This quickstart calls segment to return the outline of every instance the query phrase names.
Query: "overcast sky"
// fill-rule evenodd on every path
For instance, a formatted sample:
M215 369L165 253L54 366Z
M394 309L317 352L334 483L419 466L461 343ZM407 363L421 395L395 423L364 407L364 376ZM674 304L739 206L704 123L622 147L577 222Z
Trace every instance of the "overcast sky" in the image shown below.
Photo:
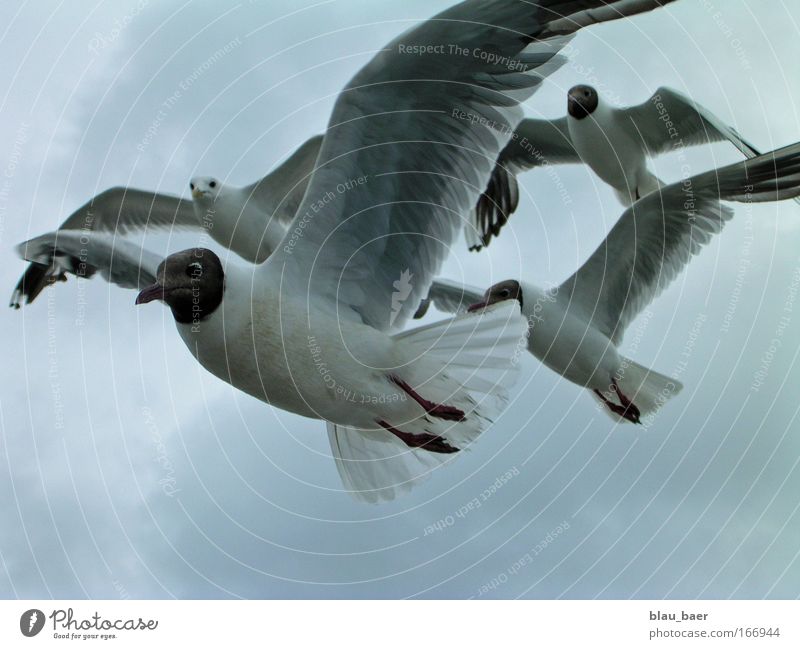
M133 306L134 294L95 280L60 285L20 312L0 311L4 373L0 382L0 597L200 597L751 598L800 596L800 441L797 290L800 279L800 206L786 204L738 208L736 218L631 328L621 349L629 356L666 374L679 372L685 387L648 428L612 424L587 394L527 356L510 409L470 452L404 499L381 506L360 505L343 494L322 423L273 410L204 372L181 343L167 308ZM336 93L373 52L405 28L451 4L449 0L250 1L239 4L117 1L98 2L86 16L64 1L0 5L0 245L4 260L0 284L9 295L23 268L12 246L55 226L96 192L118 183L186 194L192 174L213 174L232 184L249 183L326 125ZM563 115L565 91L577 82L597 84L611 101L640 103L660 85L676 87L711 109L764 151L800 140L800 9L790 2L679 0L667 10L579 34L565 66L525 105L528 115ZM563 280L591 253L622 211L611 191L583 167L525 174L521 207L499 241L478 256L459 246L443 274L482 286L511 276L545 284ZM721 145L657 160L656 173L672 181L687 163L693 173L739 158L732 146ZM185 238L152 240L156 250L175 251L193 243ZM478 508L459 513L500 478L500 485Z

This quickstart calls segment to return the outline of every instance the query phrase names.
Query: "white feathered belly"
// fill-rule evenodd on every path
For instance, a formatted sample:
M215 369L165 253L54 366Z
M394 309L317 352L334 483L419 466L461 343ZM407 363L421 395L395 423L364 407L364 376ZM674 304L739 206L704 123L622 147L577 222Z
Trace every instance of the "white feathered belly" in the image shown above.
M607 390L610 378L620 365L621 360L614 344L605 336L578 316L563 312L556 304L551 310L541 312L538 319L532 318L529 340L529 348L532 354L550 368L568 380L582 387Z
M395 358L398 347L391 337L365 325L351 324L359 331L350 339L360 341L356 349L348 349L342 341L339 327L335 324L309 330L306 324L280 327L277 318L257 311L237 326L241 313L233 313L225 324L226 344L221 347L221 319L216 314L193 329L191 325L178 325L181 335L198 360L208 371L237 388L273 406L301 415L359 428L376 428L381 418L396 427L425 413L402 389L388 379L394 367L402 378L407 369L401 359Z
M583 161L604 181L619 191L635 191L638 177L641 169L646 169L646 159L641 149L628 139L626 134L614 126L613 121L600 117L596 119L570 120L569 125L570 134L576 150Z

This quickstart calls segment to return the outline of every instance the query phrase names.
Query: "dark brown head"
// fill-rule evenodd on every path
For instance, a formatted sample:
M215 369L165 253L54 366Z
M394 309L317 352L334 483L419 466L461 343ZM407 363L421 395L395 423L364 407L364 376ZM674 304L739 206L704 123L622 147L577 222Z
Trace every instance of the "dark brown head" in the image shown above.
M569 115L578 120L582 119L590 115L598 108L599 98L597 91L589 85L576 85L568 91L568 111Z
M478 311L496 303L511 299L517 300L522 308L523 304L523 293L522 288L519 282L515 280L505 280L490 287L485 293L482 301L472 305L468 309L469 312Z
M176 321L183 324L197 323L212 314L219 306L223 298L225 279L223 267L217 255L211 250L200 248L193 248L168 256L159 266L156 273L157 283L140 291L135 304L141 304L161 299L170 307Z

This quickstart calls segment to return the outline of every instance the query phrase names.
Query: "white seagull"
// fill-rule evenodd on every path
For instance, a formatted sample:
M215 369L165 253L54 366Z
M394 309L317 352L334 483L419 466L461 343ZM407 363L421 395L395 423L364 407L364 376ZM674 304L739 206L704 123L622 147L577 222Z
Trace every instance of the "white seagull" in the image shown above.
M545 76L565 62L555 54L579 27L662 5L651 0L626 0L608 5L598 0L552 0L538 4L513 0L467 0L396 38L356 75L337 99L315 171L291 227L278 249L262 264L248 270L222 263L213 252L199 248L171 255L155 269L151 257L126 248L119 260L108 239L95 235L90 244L98 249L86 263L102 265L109 280L155 276L155 283L139 292L137 303L161 300L171 308L180 336L203 367L243 391L279 408L326 421L337 466L347 489L368 502L389 499L424 478L430 470L473 442L504 405L506 388L514 378L513 354L528 328L514 300L485 312L394 335L414 312L463 226L461 215L468 213L489 177L494 161L522 116L518 103L531 95ZM46 235L21 247L30 255L54 249L74 255L77 233Z
M586 163L601 180L612 186L622 205L629 206L636 200L657 189L663 184L648 168L648 158L686 147L727 140L748 158L760 155L757 150L711 112L674 89L662 87L643 103L627 108L615 108L604 101L592 86L578 84L567 92L567 116L555 120L537 119L524 119L501 154L485 191L477 203L475 211L476 236L469 240L470 249L479 250L498 234L518 205L519 195L516 175L523 171L551 164Z
M618 347L629 324L679 274L687 263L730 219L734 211L719 201L767 202L800 196L800 143L748 160L700 174L650 194L627 209L604 241L577 272L556 288L546 290L514 279L495 284L484 293L447 281L436 281L416 316L421 318L431 301L442 311L457 312L468 309L474 311L511 299L518 301L529 322L528 350L547 366L574 383L592 391L613 417L637 423L681 390L680 382L641 366L620 354Z
M204 230L218 243L250 262L262 263L281 241L301 201L313 171L323 136L316 136L309 139L278 167L265 177L245 187L229 186L212 177L192 178L190 184L193 201L171 195L127 187L115 187L98 194L68 217L59 228L58 233L79 232L85 237L95 232L111 232L121 235L145 229L156 230L189 229ZM48 284L66 280L67 274L79 274L81 258L54 254L52 250L37 257L25 255L33 260L15 287L10 303L11 308L19 308L23 300L31 303Z

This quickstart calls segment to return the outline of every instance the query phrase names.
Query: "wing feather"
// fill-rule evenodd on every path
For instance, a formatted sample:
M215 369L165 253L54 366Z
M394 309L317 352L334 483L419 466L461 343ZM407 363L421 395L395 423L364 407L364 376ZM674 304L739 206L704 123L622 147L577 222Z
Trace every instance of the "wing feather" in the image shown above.
M641 104L620 111L621 122L631 136L637 141L642 140L652 156L659 155L681 147L700 145L711 142L728 141L747 157L751 158L760 155L759 151L740 136L734 128L726 124L710 111L691 99L675 90L667 87L660 87L649 99Z
M628 325L653 299L657 297L725 224L733 216L733 210L719 201L762 202L794 198L800 195L800 143L757 157L703 173L650 194L627 209L603 242L576 273L562 284L558 294L570 298L574 308L580 308L598 328L616 343L620 341Z
M323 139L321 134L308 139L285 161L271 173L255 183L243 189L258 205L260 210L269 218L274 218L288 226L292 221L302 200L315 168L318 155Z

